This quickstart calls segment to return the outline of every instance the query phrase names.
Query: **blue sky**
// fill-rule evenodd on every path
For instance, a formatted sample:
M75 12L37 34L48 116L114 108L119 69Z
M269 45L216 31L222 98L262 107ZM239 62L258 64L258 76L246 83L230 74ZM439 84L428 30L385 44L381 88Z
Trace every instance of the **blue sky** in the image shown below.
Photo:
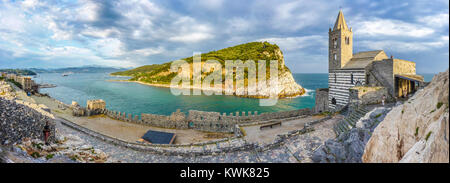
M234 0L169 0L140 1L130 0L116 1L112 0L104 1L78 0L47 1L29 0L22 1L0 0L0 68L27 68L31 67L48 68L89 65L101 65L123 67L132 67L165 62L191 56L193 52L206 52L248 42L265 40L278 44L283 51L287 66L294 72L310 73L315 72L328 72L328 28L332 27L341 6L348 25L354 29L354 52L382 49L389 55L402 59L416 61L417 73L434 73L445 71L449 66L449 5L447 0L385 1L351 0L326 1Z

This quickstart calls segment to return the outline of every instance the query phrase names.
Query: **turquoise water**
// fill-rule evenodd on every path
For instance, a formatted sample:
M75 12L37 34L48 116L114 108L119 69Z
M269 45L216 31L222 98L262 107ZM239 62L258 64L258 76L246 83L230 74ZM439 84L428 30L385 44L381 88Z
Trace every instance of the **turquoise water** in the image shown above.
M289 99L279 99L277 104L273 106L259 106L259 99L242 98L231 96L218 96L214 95L208 96L204 95L196 96L173 96L169 88L162 88L143 85L137 83L123 82L111 82L107 80L126 79L107 75L109 73L77 73L64 77L57 73L50 73L46 74L41 74L34 80L38 83L49 83L58 85L54 88L41 89L41 93L47 93L52 97L69 105L74 100L84 107L88 99L101 99L105 100L108 109L129 113L136 115L143 113L160 114L167 115L179 109L184 112L192 109L197 110L223 112L229 113L239 111L258 111L259 113L266 112L283 111L313 107L315 102L315 88L328 88L328 74L294 74L294 79L307 91L305 95L300 97ZM430 77L426 76L426 80L429 79Z

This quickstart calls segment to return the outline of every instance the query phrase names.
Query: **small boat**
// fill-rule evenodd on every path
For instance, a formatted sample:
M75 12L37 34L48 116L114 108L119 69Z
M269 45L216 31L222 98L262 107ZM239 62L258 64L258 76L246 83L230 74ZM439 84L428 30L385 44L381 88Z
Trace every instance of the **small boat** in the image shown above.
M72 72L65 72L61 75L64 77L68 76L74 73Z

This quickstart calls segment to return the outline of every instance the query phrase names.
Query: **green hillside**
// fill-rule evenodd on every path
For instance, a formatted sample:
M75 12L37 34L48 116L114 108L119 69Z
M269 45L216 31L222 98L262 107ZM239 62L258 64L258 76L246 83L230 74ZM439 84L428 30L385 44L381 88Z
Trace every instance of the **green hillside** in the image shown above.
M280 65L282 63L282 54L279 48L276 44L271 44L267 42L252 42L248 43L222 49L217 51L212 51L201 55L201 61L204 62L207 60L216 60L224 66L225 60L240 60L244 61L249 60L253 60L256 62L259 60L266 60L266 66L269 67L270 60L278 60ZM167 62L169 63L148 65L125 71L112 73L112 75L130 76L132 77L131 81L140 81L148 83L161 84L169 84L173 77L175 77L177 73L173 73L169 72L171 62ZM193 63L193 57L190 57L182 59L189 63ZM282 68L281 72L285 71L290 72L287 67L279 66L280 70ZM269 72L269 69L266 70Z
M0 72L10 73L14 74L25 75L36 75L36 73L30 70L22 69L0 69Z

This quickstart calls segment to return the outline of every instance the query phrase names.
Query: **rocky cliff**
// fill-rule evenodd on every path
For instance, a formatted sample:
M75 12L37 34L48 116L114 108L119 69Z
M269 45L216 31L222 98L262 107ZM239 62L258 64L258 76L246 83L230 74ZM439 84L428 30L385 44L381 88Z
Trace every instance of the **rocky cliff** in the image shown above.
M364 153L362 157L362 162L449 162L449 111L448 107L449 101L449 71L440 73L434 77L431 83L423 89L418 91L415 95L403 104L397 106L392 109L374 131L372 136L366 145Z
M202 66L207 60L217 60L222 66L222 86L225 90L225 72L236 72L225 70L225 61L230 60L234 61L239 60L243 61L252 60L256 62L256 68L258 68L258 61L262 60L266 61L266 79L268 79L270 70L269 66L271 60L278 60L278 97L283 98L299 96L305 93L305 90L300 85L296 83L289 69L285 65L284 58L281 50L277 45L266 42L252 42L202 54L201 55ZM130 81L133 81L149 85L166 87L170 86L170 83L175 76L182 73L171 72L170 68L172 61L164 64L158 64L143 66L127 71L112 73L112 75L131 76ZM267 82L268 87L264 89L257 95L237 95L242 97L263 98L267 98L272 93L276 92L275 83L271 83ZM244 71L244 85L246 86L249 79L247 68ZM184 60L189 63L192 70L193 57L189 57L180 60ZM203 72L201 77L203 79L212 72L207 73ZM234 88L232 92L236 93L236 88ZM192 74L189 75L192 79ZM197 88L195 87L191 86L191 88Z

